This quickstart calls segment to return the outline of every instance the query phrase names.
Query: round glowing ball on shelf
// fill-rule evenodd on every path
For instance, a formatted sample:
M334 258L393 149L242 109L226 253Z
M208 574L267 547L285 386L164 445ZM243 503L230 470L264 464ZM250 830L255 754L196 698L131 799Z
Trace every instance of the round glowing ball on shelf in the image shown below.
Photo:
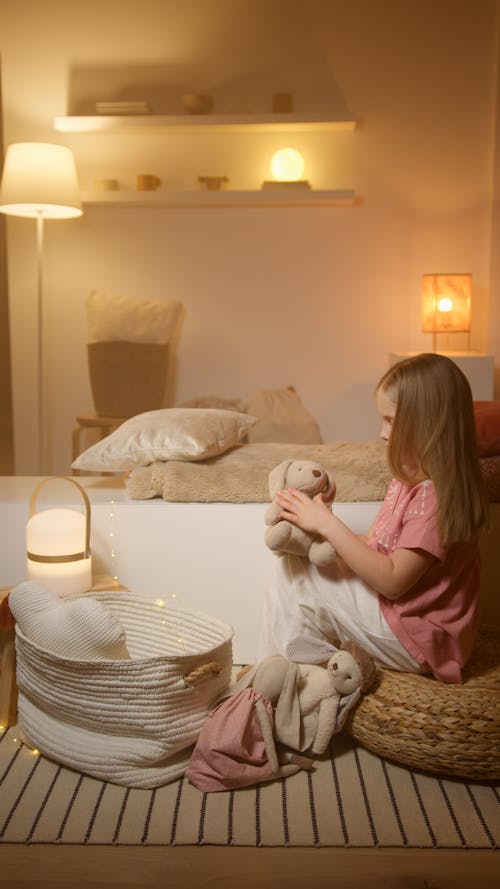
M271 171L276 180L281 181L297 181L301 179L304 171L304 160L300 152L292 148L283 148L276 152L271 161Z

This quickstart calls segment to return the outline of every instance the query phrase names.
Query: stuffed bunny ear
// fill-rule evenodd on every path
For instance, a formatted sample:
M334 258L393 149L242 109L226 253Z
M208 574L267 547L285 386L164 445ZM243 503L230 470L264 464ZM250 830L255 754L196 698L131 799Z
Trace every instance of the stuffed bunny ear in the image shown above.
M301 734L301 717L298 692L298 684L300 677L299 666L295 663L290 662L284 677L282 688L275 712L275 737L279 742L296 750L301 750L300 738Z
M285 486L286 475L289 467L294 460L286 460L270 471L268 479L270 499L273 499L279 490L283 489Z
M336 734L342 730L347 720L347 718L351 710L357 703L361 697L362 693L361 689L357 688L351 693L340 698L335 727L334 734Z

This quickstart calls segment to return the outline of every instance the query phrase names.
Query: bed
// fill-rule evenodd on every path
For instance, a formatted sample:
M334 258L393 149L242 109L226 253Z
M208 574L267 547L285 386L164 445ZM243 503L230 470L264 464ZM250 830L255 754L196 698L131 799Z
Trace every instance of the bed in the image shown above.
M317 427L304 410L293 387L283 390L258 392L251 409L267 420L260 432L254 415L238 409L239 403L228 408L179 407L150 411L130 418L106 438L92 445L71 464L91 502L91 540L94 576L107 575L141 595L200 610L234 627L233 651L235 664L255 661L264 593L275 557L264 543L264 515L269 502L268 476L271 469L288 459L312 459L322 464L334 477L337 489L333 510L357 533L365 533L377 514L389 480L384 443L379 441L322 443ZM492 502L493 531L482 538L484 622L500 626L500 562L496 555L500 531L500 410L498 402L482 404L477 416L483 469ZM32 477L0 477L0 586L15 585L26 577L25 532L31 494L40 480ZM81 498L73 485L53 479L44 489L38 508L70 504L81 509ZM275 440L286 429L287 440ZM265 409L260 415L259 398Z
M255 661L263 597L274 556L264 545L264 514L268 504L266 481L268 470L287 457L318 459L333 472L338 488L334 511L357 533L364 533L373 521L383 498L388 477L383 446L378 442L361 443L339 442L322 445L297 445L273 443L235 445L214 456L192 462L184 460L161 460L110 476L81 476L78 481L88 493L91 504L91 537L94 575L116 576L121 584L145 596L204 611L234 626L233 652L235 664ZM40 480L33 477L1 477L0 482L0 508L3 533L0 538L0 585L6 587L18 583L26 577L25 532L30 496ZM482 460L491 493L493 530L482 538L484 623L500 626L500 568L497 551L500 534L500 457ZM79 508L78 492L70 485L56 479L45 488L40 507L70 505ZM241 469L247 489L241 485Z
M382 447L377 442L360 445L355 453L350 443L318 444L244 443L255 424L254 416L237 410L181 408L150 411L131 418L105 439L88 448L72 465L76 473L117 473L110 476L80 475L78 481L87 491L91 504L91 539L94 575L105 574L118 578L121 584L145 596L201 610L234 626L233 648L235 664L255 661L264 590L275 557L264 544L264 514L268 501L267 479L270 470L284 459L301 457L326 462L338 481L338 513L361 534L372 522L388 481ZM38 482L37 478L0 478L3 535L0 541L1 585L10 586L25 578L25 531L30 495ZM75 486L55 481L44 487L43 505L79 504Z

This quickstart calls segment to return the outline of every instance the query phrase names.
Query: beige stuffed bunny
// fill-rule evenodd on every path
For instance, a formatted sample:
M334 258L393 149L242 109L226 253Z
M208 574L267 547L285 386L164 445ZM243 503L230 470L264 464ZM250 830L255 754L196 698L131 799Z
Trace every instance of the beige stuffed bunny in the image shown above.
M287 488L296 488L312 497L322 492L324 502L330 506L333 502L336 490L331 474L318 463L307 460L286 460L273 469L269 475L269 492L272 502L266 511L264 519L266 526L265 543L277 555L285 552L309 558L310 562L318 566L328 565L337 558L335 550L329 542L299 528L291 523L280 518L280 507L273 501L278 491Z
M333 736L343 727L348 713L364 692L368 691L375 679L375 664L370 655L353 641L347 639L330 658L326 666L293 663L277 654L264 659L246 673L242 673L237 686L248 685L271 701L275 709L273 733L275 741L293 750L315 756L324 754Z

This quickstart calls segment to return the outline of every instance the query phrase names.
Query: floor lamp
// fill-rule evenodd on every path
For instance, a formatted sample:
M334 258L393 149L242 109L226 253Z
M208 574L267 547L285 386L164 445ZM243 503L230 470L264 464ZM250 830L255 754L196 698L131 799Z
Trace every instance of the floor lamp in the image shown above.
M38 393L38 474L46 472L45 462L46 452L46 435L44 413L44 361L43 346L44 334L43 311L43 277L42 272L44 219L69 219L82 215L82 210L75 164L72 151L68 147L47 143L16 143L7 148L0 190L0 212L10 215L35 218L37 225L37 261Z

